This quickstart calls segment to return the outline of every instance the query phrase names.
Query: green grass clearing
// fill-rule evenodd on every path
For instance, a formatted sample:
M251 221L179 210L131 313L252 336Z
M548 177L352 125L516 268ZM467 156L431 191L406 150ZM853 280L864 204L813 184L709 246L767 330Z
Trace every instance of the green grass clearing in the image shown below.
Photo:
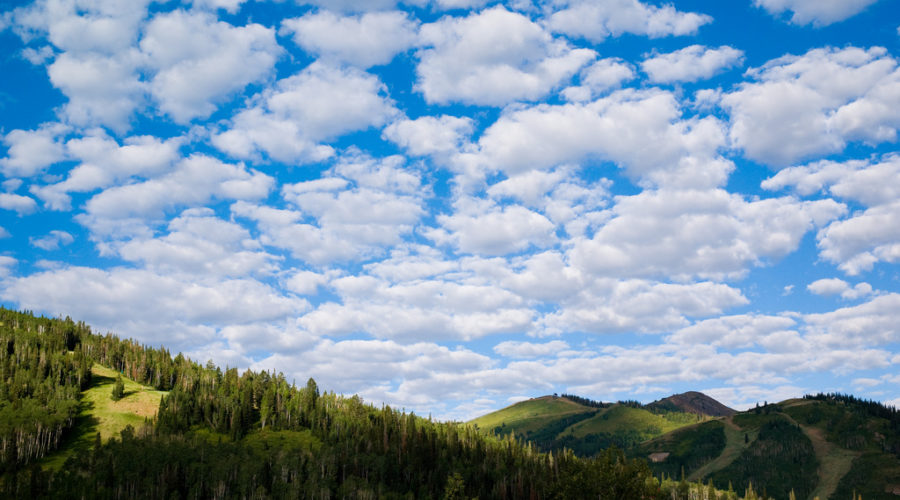
M588 434L634 432L644 435L644 439L649 439L686 426L698 423L704 420L693 414L683 413L671 413L663 415L653 413L647 410L621 405L617 405L602 411L588 419L571 426L566 432L571 434L578 438L584 437Z
M41 463L45 467L57 471L71 455L91 450L98 433L105 443L110 437L117 436L128 424L136 428L144 423L145 419L154 417L159 407L159 400L168 392L156 390L149 386L144 386L127 378L123 377L125 391L122 399L116 402L110 398L117 373L108 368L95 364L91 368L92 377L91 386L82 393L81 410L72 429L64 440L58 451L46 457Z
M562 417L588 412L595 411L595 409L584 406L568 399L550 396L545 396L527 400L470 421L470 424L477 425L479 429L489 432L502 424L506 425L505 429L521 433L538 430L547 424Z
M756 440L758 433L758 429L740 429L733 421L732 417L722 418L726 440L726 444L721 454L716 458L695 471L687 478L692 481L701 479L709 475L730 465L741 453L745 449ZM747 442L745 444L745 433Z

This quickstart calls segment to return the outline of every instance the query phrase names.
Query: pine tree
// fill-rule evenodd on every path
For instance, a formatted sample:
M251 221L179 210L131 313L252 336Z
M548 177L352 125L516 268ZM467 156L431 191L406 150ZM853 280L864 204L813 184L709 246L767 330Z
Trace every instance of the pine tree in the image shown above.
M111 399L114 401L118 401L124 397L124 384L121 375L117 375L117 377L111 393Z

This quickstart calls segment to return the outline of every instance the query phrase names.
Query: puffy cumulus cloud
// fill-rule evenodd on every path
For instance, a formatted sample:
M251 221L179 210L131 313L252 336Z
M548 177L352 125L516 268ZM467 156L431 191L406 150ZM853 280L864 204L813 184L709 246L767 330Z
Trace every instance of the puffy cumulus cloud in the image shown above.
M130 127L131 117L135 110L144 103L146 84L139 79L137 72L142 59L137 50L129 50L112 56L108 56L91 52L83 53L63 53L47 68L51 83L65 94L68 100L63 107L63 114L71 123L82 126L93 125L106 125L118 131L124 131Z
M648 76L651 82L658 83L689 82L710 78L721 71L740 64L743 57L743 51L727 46L721 46L717 48L710 48L700 45L692 45L671 53L657 54L641 62L641 68Z
M874 297L865 303L820 314L808 314L803 317L806 324L807 337L814 341L824 349L832 349L862 347L875 347L900 342L900 294L890 293Z
M30 177L42 171L47 167L65 158L65 149L59 137L68 129L61 124L45 124L35 130L12 130L3 136L3 143L7 148L7 156L0 160L0 171L7 177Z
M397 54L410 48L416 43L418 26L407 14L399 11L383 12L371 12L355 16L340 16L328 11L320 11L299 17L282 21L282 33L293 33L293 41L306 51L325 59L348 63L364 68L388 63Z
M66 180L44 186L33 185L31 191L44 201L45 205L56 210L69 210L71 202L70 192L87 192L117 184L134 177L154 177L168 170L179 158L178 149L182 142L179 137L165 140L152 136L133 136L125 138L121 145L101 130L92 130L86 135L71 139L64 144L67 158L81 162L69 171Z
M833 196L857 201L868 206L886 204L900 198L900 156L890 153L878 161L858 160L850 160L843 162L824 160L807 165L786 168L761 184L763 188L773 190L791 187L800 194L806 196L818 193L829 193Z
M460 161L474 163L488 169L498 169L510 175L532 169L545 169L558 165L579 162L591 158L615 162L623 167L627 175L648 184L700 187L718 186L725 182L734 165L716 154L725 143L725 131L722 123L711 117L683 120L678 102L670 92L652 90L623 90L591 102L560 105L542 104L526 108L507 111L481 135L477 151L461 155Z
M675 344L684 345L710 345L718 348L733 349L748 348L758 345L775 345L780 346L780 350L789 350L798 346L805 347L797 332L797 321L792 318L785 316L751 315L735 315L703 320L674 332L667 340ZM790 338L794 342L784 342Z
M473 132L474 124L471 118L442 115L438 117L424 116L413 120L409 119L398 120L392 123L384 129L383 136L403 148L411 155L418 156L447 154L461 149Z
M826 26L830 24L844 20L857 14L879 0L754 0L754 5L761 7L773 15L778 16L788 11L792 12L790 22L799 25L812 24L817 27Z
M15 211L20 216L32 213L36 210L37 204L34 199L27 196L18 195L13 193L0 193L0 209Z
M421 42L425 47L417 53L420 61L416 69L418 80L416 87L429 103L443 104L457 102L470 104L499 106L514 101L528 101L541 98L574 74L597 55L594 51L586 49L574 49L562 41L555 40L537 24L520 14L509 11L502 7L496 7L461 18L446 17L434 23L423 25L420 32Z
M428 236L438 243L451 244L461 253L481 255L503 255L528 249L534 247L543 248L552 244L556 241L554 224L544 216L519 205L498 206L474 199L462 199L457 202L457 211L451 215L440 215L437 219L442 228L429 232Z
M298 320L302 326L313 334L330 336L364 333L377 337L406 342L421 340L470 340L494 334L522 333L531 329L535 313L515 294L491 284L468 284L439 279L428 279L394 283L364 275L343 277L331 281L330 286L341 299L341 303L327 302Z
M228 325L238 325L276 321L302 313L310 306L305 300L285 297L269 286L253 279L182 279L174 275L164 275L142 269L112 268L107 270L71 266L10 279L0 294L4 300L14 301L25 309L39 309L81 318L100 331L109 328L124 336L135 336L148 343L162 343L173 349L201 345L212 341L218 329Z
M131 114L142 102L144 87L137 73L141 56L133 47L141 21L146 14L148 1L144 0L128 3L87 0L41 0L14 10L11 15L13 29L27 42L43 43L44 38L62 53L53 58L55 51L46 46L31 49L25 56L39 65L53 59L47 69L50 80L69 100L61 107L61 113L69 122L79 125L103 124L122 131L128 128Z
M274 257L261 249L261 245L253 239L247 229L235 223L220 219L208 208L187 209L168 223L168 235L154 238L134 238L118 245L115 249L120 257L128 261L142 263L145 268L161 274L176 274L231 277L273 274L276 270Z
M196 117L205 118L216 109L216 103L242 89L247 85L265 78L271 73L275 63L282 50L276 41L274 30L257 24L238 27L219 21L211 13L176 11L158 14L148 23L139 46L146 59L147 67L154 73L149 82L149 91L159 104L159 109L171 116L176 122L185 123Z
M30 238L30 242L32 246L48 251L51 251L70 244L74 241L74 237L67 232L59 230L52 230L45 236L38 238Z
M700 282L689 284L662 283L643 280L592 279L573 296L562 302L558 311L542 316L540 335L555 335L564 332L609 333L633 332L648 333L659 333L686 326L690 323L688 318L710 316L722 313L725 309L745 304L748 302L739 290L724 284L709 282Z
M766 259L777 259L795 250L804 234L815 227L820 227L845 212L846 207L831 200L801 201L791 198L778 198L750 201L720 189L703 191L687 190L646 190L638 195L617 197L612 210L614 216L594 233L593 238L582 238L574 242L569 256L573 264L586 272L597 275L626 277L643 276L669 276L677 279L738 277L744 275L750 266L763 264Z
M900 157L890 153L877 161L865 160L851 160L844 162L822 161L803 166L786 168L762 183L762 187L773 190L790 186L800 194L807 195L822 192L835 197L856 201L870 207L863 211L852 214L850 218L834 222L819 232L818 243L822 256L850 275L855 275L870 269L876 262L897 262L900 258L900 233L895 228L900 219L900 204L896 201L900 195Z
M556 354L569 349L569 344L563 341L553 341L542 343L538 343L519 341L504 341L494 346L493 351L503 356L510 358L530 358L543 357Z
M840 294L842 298L849 300L854 300L874 293L871 285L865 282L859 283L851 287L850 284L843 280L835 278L830 279L821 279L809 284L807 288L810 292L820 295L833 295Z
M204 8L213 10L222 9L231 14L235 14L239 11L241 6L246 0L192 0L192 5L196 8Z
M582 70L580 74L580 85L566 88L560 93L570 102L581 102L590 100L608 90L618 87L624 82L631 80L635 77L635 73L631 65L618 58L605 58L597 61Z
M6 278L12 274L12 268L16 266L18 262L17 260L11 257L3 255L0 255L0 279Z
M330 262L368 258L383 254L387 248L401 243L404 235L409 234L424 214L423 195L427 194L417 173L404 167L402 157L395 157L379 160L360 155L342 158L326 175L317 180L284 185L282 189L282 197L296 209L278 209L241 203L235 204L231 211L236 215L255 220L262 232L261 241L265 244L290 250L294 256L314 265L322 265Z
M289 290L299 295L314 295L321 286L325 285L328 281L328 276L324 274L301 270L293 273L290 277L285 280L284 287Z
M96 236L102 236L108 221L136 219L141 220L151 220L162 217L165 213L177 207L191 207L206 203L213 199L228 200L253 200L265 197L271 189L273 182L272 178L258 171L246 169L243 165L228 164L204 155L192 155L178 163L171 172L145 181L111 187L95 195L85 203L85 214L79 215L79 220L89 226Z
M851 276L872 268L878 262L887 262L892 263L900 261L900 200L891 203L872 207L847 219L834 222L820 231L817 236L821 256L827 260L838 264L839 268Z
M49 42L59 49L68 52L91 52L114 54L131 46L136 39L139 26L146 13L146 8L151 0L138 0L126 4L118 2L110 2L98 0L39 0L27 6L16 9L12 12L13 28L23 39L29 40L38 36L46 36Z
M587 39L593 42L601 42L611 36L615 37L626 33L645 35L654 38L672 35L688 35L696 33L699 27L712 21L711 17L704 14L677 11L672 5L656 6L643 3L637 0L617 0L602 2L595 2L584 0L568 0L563 2L564 8L552 14L548 20L549 26L556 32Z
M884 48L876 47L867 50L854 47L840 49L828 48L814 49L801 56L790 55L773 60L763 66L747 72L758 81L740 84L736 90L722 96L721 103L730 113L732 142L750 158L776 166L784 166L802 159L841 151L848 141L861 141L872 144L896 140L900 114L894 104L900 95L900 73L895 59L889 56Z
M462 399L472 395L463 393L467 387L455 388L444 385L457 379L460 373L482 373L494 363L489 357L462 348L452 349L432 343L423 342L405 345L388 340L348 340L337 342L326 340L319 343L315 347L295 356L275 354L254 364L253 369L279 370L298 380L313 376L320 384L338 392L359 394L370 401L388 401L392 404L429 413L429 405L442 399ZM426 385L436 390L432 392L419 392L405 384ZM391 390L395 380L404 380L397 389Z
M392 101L385 94L387 89L375 76L354 68L339 68L316 61L297 74L277 82L274 88L264 91L256 100L256 105L238 113L232 120L229 130L212 136L212 141L215 146L233 157L251 159L263 152L270 158L286 163L320 161L333 155L331 146L319 145L318 141L335 138L346 133L383 125L398 113Z

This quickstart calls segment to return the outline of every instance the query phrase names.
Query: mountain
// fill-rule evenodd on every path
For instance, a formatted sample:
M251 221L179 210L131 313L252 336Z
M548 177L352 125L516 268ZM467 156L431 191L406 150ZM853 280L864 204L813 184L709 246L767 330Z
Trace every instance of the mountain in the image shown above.
M469 422L483 432L516 436L531 441L541 450L558 452L565 448L587 457L613 444L624 449L629 457L647 460L656 478L681 478L683 473L690 481L712 482L719 489L731 487L742 492L753 486L774 498L788 498L792 491L796 498L830 498L899 499L900 495L900 410L841 394L813 395L737 412L697 391L674 395L646 405L633 402L599 403L575 396L555 397L549 396L523 401Z
M654 402L647 405L647 408L686 412L715 417L727 417L738 412L726 406L712 398L700 392L690 391L680 394L676 394Z

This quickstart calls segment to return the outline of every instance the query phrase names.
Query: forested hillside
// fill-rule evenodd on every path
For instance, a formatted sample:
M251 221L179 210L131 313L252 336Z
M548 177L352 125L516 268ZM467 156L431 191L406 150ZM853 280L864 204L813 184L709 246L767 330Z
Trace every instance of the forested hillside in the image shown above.
M187 359L110 335L94 335L86 325L67 319L50 319L0 308L0 337L2 341L2 415L3 473L0 479L0 496L10 498L49 497L72 498L232 498L334 498L472 498L654 498L662 491L643 460L630 460L614 449L591 459L580 459L570 452L545 454L514 439L485 436L467 425L435 422L387 407L375 408L356 398L321 392L312 379L299 389L277 374L203 366ZM106 365L131 380L169 391L161 400L157 418L138 428L127 426L120 436L102 443L99 436L90 451L74 454L57 471L41 467L41 458L51 454L70 432L81 405L80 391L89 385L91 364Z

